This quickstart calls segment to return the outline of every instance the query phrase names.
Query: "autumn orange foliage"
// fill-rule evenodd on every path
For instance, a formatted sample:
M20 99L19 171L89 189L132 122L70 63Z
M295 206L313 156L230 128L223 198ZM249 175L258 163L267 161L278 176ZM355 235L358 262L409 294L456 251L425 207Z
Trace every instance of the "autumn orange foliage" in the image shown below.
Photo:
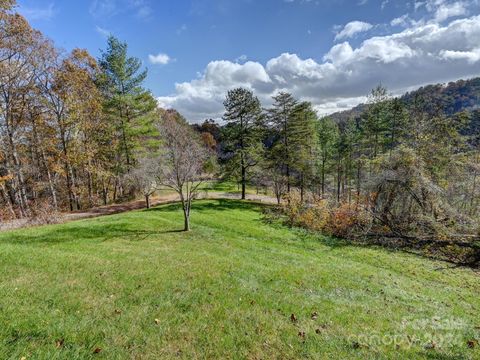
M342 204L331 203L325 199L311 199L307 202L301 202L299 194L295 191L293 191L285 197L281 210L285 218L286 225L299 227L314 231L318 231L339 237L346 238L363 234L370 228L372 221L370 214L365 210L365 206L357 203L340 203Z

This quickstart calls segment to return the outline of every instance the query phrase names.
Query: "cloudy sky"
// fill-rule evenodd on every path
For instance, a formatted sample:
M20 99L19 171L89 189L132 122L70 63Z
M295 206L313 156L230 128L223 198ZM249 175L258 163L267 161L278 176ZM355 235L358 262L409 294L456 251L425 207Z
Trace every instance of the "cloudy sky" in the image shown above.
M19 0L19 10L39 29L54 40L57 45L69 50L75 47L84 47L97 56L110 33L129 43L130 53L142 60L149 70L147 85L158 99L161 106L176 108L194 123L209 118L220 119L223 111L222 103L227 90L240 86L252 89L267 107L273 94L281 90L290 92L300 99L311 101L321 115L347 109L363 101L370 89L382 82L394 95L428 83L443 82L480 75L480 0L255 0L92 0L88 1L52 0Z

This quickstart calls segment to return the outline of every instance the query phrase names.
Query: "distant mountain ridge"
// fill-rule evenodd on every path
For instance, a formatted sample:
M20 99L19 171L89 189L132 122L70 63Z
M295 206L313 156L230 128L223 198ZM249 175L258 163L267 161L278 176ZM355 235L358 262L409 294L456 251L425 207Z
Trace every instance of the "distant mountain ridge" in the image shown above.
M423 110L430 114L437 113L440 108L446 116L450 116L462 111L467 111L472 112L480 109L480 77L476 77L468 80L460 80L444 84L427 85L415 90L400 96L400 100L408 107L414 103L415 99L422 99L422 103ZM352 109L332 114L328 116L336 121L341 123L346 121L351 118L356 118L360 116L367 106L366 104L360 104Z

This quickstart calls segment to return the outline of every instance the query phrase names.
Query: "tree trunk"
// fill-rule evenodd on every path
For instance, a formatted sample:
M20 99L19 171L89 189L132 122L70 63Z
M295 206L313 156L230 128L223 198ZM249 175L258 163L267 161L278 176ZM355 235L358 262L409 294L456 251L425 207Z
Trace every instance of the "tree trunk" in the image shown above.
M290 176L290 160L288 134L289 134L288 121L288 116L285 116L283 125L284 127L284 136L285 164L286 168L287 188L287 192L289 195L291 191ZM284 113L285 111L286 110L284 106Z
M103 178L102 181L102 189L103 201L104 205L107 205L108 201L108 188L109 184L105 184L105 180Z
M325 159L322 159L321 176L321 193L322 197L324 197L325 191Z
M473 177L473 183L470 198L470 214L473 215L475 211L474 212L475 197L477 184L477 175L476 170Z
M28 216L30 213L28 202L27 193L25 185L25 181L21 163L18 155L16 146L14 144L12 138L11 142L12 146L12 156L16 170L18 182L20 189L19 197L19 201L21 209L25 216Z
M148 195L145 195L145 197L146 205L147 209L150 209L150 195L146 194Z
M73 211L74 209L74 199L72 189L70 174L68 168L68 166L66 166L66 173L67 187L68 191L69 205L70 211Z
M244 172L246 170L242 169L242 192L241 199L244 200L246 199L246 184Z
M341 191L341 184L342 180L341 173L341 167L340 162L337 166L337 202L340 203Z
M246 199L246 169L243 163L243 158L242 160L241 177L242 186L242 190L241 199L244 200Z
M13 181L8 181L3 188L4 195L9 201L9 207L12 209L14 217L16 220L18 217L16 213L15 214L15 209L17 205L16 198L16 189L15 185ZM5 166L7 169L8 165L5 161ZM20 211L20 217L23 217L23 215Z
M190 218L189 220L190 213L189 209L186 208L184 204L184 231L186 232L190 231Z
M360 199L361 189L361 168L360 161L358 161L357 164L357 195L357 201L361 200Z
M2 196L6 204L8 205L9 211L13 219L16 219L17 217L12 204L6 191L4 187L2 186L1 185L2 195Z
M47 167L47 175L49 186L50 191L52 198L53 205L55 210L59 209L58 208L58 205L56 189L54 183L50 170L49 171Z
M114 189L113 196L113 202L116 202L117 200L117 195L118 181L118 177L115 177Z
M289 193L291 192L290 175L290 168L288 164L286 166L286 170L287 186L287 192Z
M70 163L68 158L67 139L66 141L65 131L62 125L60 131L62 148L64 159L64 164L68 195L70 212L74 210L75 197L73 190L73 175L71 169ZM60 118L58 123L62 124Z
M304 175L302 171L301 176L301 185L300 183L301 189L301 203L305 202L304 201Z
M32 123L32 127L34 135L35 146L40 149L39 156L42 165L45 169L47 176L49 187L50 192L52 197L52 202L55 210L59 209L58 208L57 194L55 186L51 172L48 164L47 157L45 153L45 149L41 145L38 134L37 129L36 123L33 119Z
M125 156L126 158L127 169L127 173L129 173L130 172L131 162L129 149L127 139L125 125L121 115L120 117L121 121L121 126L122 138ZM127 121L128 119L128 114L127 116Z
M13 161L13 167L17 184L15 191L15 194L17 198L15 202L19 204L21 213L23 217L30 215L30 210L28 205L28 201L24 176L21 162L20 161L20 157L18 156L17 147L15 141L15 132L14 128L11 124L11 121L9 111L6 111L4 115L5 122L4 126L5 126L8 142L9 152L10 150L10 156Z
M89 171L87 171L87 175L88 193L88 199L90 209L92 206L93 208L93 177L91 172Z

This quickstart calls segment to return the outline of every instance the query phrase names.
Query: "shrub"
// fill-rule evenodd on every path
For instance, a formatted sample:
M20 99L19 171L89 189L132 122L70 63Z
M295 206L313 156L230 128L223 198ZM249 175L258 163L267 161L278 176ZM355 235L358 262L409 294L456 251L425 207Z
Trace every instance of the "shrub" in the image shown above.
M318 231L323 231L328 222L330 217L328 206L328 202L325 200L319 200L309 205L300 215L298 221L300 226L311 230Z
M347 203L343 203L331 210L329 218L325 228L326 232L337 237L348 238L364 235L370 228L372 224L372 218L369 212L365 210L365 207L354 203L351 204Z
M284 196L284 201L280 208L282 214L286 217L285 222L288 226L297 226L298 218L302 210L302 205L299 194L295 191L292 191Z
M310 199L306 202L302 202L299 194L297 191L293 191L284 197L285 201L281 207L281 211L285 217L285 223L290 226L296 226L316 231L322 231L327 223L329 218L328 201L321 199Z
M51 204L50 202L46 201L36 201L31 206L31 215L28 220L28 225L36 225L55 224L61 222L62 218L61 213L56 210Z
M439 183L427 168L424 159L413 150L401 145L390 154L386 154L378 157L373 164L371 181L370 179L367 190L370 195L370 209L378 226L384 226L390 234L398 236L421 237L427 236L445 240L458 232L462 233L466 232L471 233L476 223L466 215L459 212L453 205L452 199L448 197L443 185ZM380 230L379 234L385 233Z
M372 218L365 206L355 203L350 204L344 203L336 206L324 199L314 198L302 203L298 192L293 191L285 197L285 200L280 210L284 218L284 222L289 226L295 226L314 231L320 231L335 236L347 238L363 235L370 229L372 222Z

